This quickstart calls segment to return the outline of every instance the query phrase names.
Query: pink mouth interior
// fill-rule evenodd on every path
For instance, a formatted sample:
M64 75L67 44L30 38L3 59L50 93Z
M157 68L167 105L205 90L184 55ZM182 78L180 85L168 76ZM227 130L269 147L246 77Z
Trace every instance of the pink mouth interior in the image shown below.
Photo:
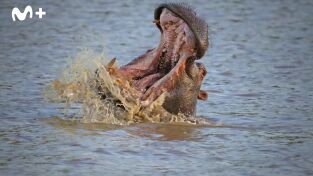
M185 62L183 62L177 67L177 63L182 59L186 60L191 57L195 57L196 53L195 44L196 41L193 33L189 27L183 20L167 9L165 7L160 16L160 20L156 22L159 23L161 27L161 38L158 47L154 49L147 52L130 63L120 68L120 70L132 78L134 86L139 90L143 92L147 90L153 85L157 83L160 84L169 80L178 79L176 74L178 70L171 71L174 69L178 69L185 66Z

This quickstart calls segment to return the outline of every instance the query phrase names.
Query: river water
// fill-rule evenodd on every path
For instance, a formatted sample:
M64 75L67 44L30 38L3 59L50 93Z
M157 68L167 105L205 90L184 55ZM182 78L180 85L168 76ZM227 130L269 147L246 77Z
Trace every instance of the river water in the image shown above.
M0 175L233 175L313 175L313 168L313 50L313 3L309 0L294 1L290 0L278 1L237 0L223 1L213 0L209 1L199 0L190 2L209 24L211 46L202 61L208 70L202 89L209 92L208 100L197 104L198 115L225 123L225 127L203 127L180 125L142 124L127 126L121 126L94 124L82 124L65 120L62 105L47 102L42 94L45 86L58 76L69 59L86 48L99 53L104 53L109 57L116 57L120 64L125 64L148 49L155 47L159 41L159 32L152 22L156 3L136 0L124 1L102 1L98 0L84 1L9 1L5 0L0 2L0 147ZM27 5L31 5L34 11L41 7L47 14L40 20L36 15L30 20L12 22L11 11L14 6L22 9Z

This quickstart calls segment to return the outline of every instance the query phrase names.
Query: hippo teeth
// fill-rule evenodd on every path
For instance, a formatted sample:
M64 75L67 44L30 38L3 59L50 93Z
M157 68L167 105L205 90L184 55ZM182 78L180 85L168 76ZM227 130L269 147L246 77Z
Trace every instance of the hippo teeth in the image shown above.
M166 59L167 50L164 48L161 53L158 64L158 70L164 70L165 69Z

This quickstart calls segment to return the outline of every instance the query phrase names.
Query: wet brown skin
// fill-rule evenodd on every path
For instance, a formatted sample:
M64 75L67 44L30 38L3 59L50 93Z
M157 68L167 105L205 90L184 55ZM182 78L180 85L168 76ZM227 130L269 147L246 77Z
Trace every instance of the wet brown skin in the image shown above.
M141 104L144 107L148 106L162 94L166 92L166 97L163 106L167 111L173 114L183 113L188 116L194 116L197 99L205 100L207 96L206 92L200 90L201 84L206 73L204 65L194 61L201 58L206 51L208 46L207 31L207 24L197 17L190 7L183 4L161 4L155 11L155 22L161 33L161 38L158 47L148 51L131 62L119 69L119 72L130 80L132 86L142 93Z

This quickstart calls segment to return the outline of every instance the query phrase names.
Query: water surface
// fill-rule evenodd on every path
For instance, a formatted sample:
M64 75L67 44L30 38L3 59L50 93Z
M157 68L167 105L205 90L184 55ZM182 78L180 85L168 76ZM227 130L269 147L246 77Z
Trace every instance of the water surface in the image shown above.
M202 88L210 93L207 101L198 103L198 115L218 120L235 127L209 128L188 126L145 124L120 127L111 125L81 124L64 120L65 115L60 110L63 105L47 103L41 93L47 84L57 77L61 70L67 63L68 57L74 57L81 49L88 48L100 53L105 52L108 57L117 57L120 64L124 64L159 43L159 32L152 22L155 4L148 1L82 1L16 1L0 1L0 175L123 175L127 174L132 175L313 175L313 168L313 118L313 29L313 4L311 0L291 1L242 1L238 0L226 1L209 1L199 0L190 2L209 24L211 45L208 52L202 60L208 71ZM29 3L34 9L43 8L48 14L40 20L36 17L20 22L12 22L11 17L11 9L16 6L23 9Z

